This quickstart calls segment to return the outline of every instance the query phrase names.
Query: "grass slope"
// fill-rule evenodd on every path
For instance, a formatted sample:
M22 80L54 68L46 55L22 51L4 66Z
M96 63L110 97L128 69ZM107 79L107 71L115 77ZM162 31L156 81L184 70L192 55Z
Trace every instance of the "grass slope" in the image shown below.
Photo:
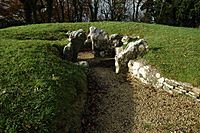
M0 84L0 132L8 132L12 133L17 132L64 132L65 129L74 132L80 128L81 114L83 110L84 102L86 100L87 84L87 79L83 69L61 59L59 54L59 50L66 42L65 37L63 32L58 32L61 34L57 36L56 28L47 28L50 26L42 25L19 27L14 27L0 30Z
M144 58L152 65L156 67L162 74L169 78L184 82L189 82L196 86L200 86L200 33L200 29L185 28L181 27L176 27L153 24L135 23L129 22L131 23L95 23L94 25L104 29L110 33L119 33L129 35L139 35L140 37L144 37L147 41L149 45L150 51L146 54Z
M200 30L198 29L178 27L167 26L154 24L136 23L130 22L98 22L96 23L58 23L54 24L34 25L26 27L19 27L20 30L18 30L15 32L11 32L7 33L7 30L3 30L1 34L6 38L9 36L14 39L42 39L55 40L60 39L59 43L63 43L62 40L64 36L64 31L69 30L76 30L80 28L84 29L84 30L88 31L88 28L92 25L105 30L110 34L116 33L120 33L124 35L139 35L140 37L144 37L147 41L149 45L150 51L146 54L144 58L149 61L149 63L155 66L159 69L161 73L167 77L180 81L185 82L189 82L196 86L200 86L200 51ZM8 30L16 29L17 28L12 28Z
M22 131L28 132L32 131L45 132L62 127L63 128L68 128L75 127L70 130L74 130L79 126L75 123L80 119L80 112L82 103L80 102L84 99L86 88L84 82L86 78L84 75L83 70L59 58L59 51L66 42L65 31L70 30L76 30L81 28L87 31L89 27L93 25L103 29L110 33L120 33L124 35L138 35L145 38L149 45L150 51L144 57L151 64L155 66L166 76L173 79L185 82L189 82L195 85L200 85L200 51L200 30L198 29L164 26L160 25L126 22L101 22L97 23L61 23L43 24L15 27L0 30L0 65L0 85L0 104L1 108L0 113L0 131L5 129L9 132Z

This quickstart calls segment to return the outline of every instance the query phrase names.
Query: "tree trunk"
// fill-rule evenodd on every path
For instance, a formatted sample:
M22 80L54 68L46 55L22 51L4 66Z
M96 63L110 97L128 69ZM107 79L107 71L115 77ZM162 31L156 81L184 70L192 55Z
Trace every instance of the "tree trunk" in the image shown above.
M115 3L116 2L112 1L113 2L109 1L110 12L111 14L110 13L111 17L111 21L114 21L115 19L115 11L114 13L115 7Z
M61 17L62 15L61 21L64 22L65 15L64 8L65 10L64 5L64 1L63 0L59 0L59 2L61 10Z
M58 1L59 0L56 0L56 4L55 2L56 6L55 11L56 11L57 19L60 23L61 20L60 14L59 5L60 5Z
M99 0L95 1L94 2L94 18L93 16L95 22L96 20L97 22L97 18L99 6Z
M30 2L32 1L28 0L25 0L24 4L23 2L24 6L25 18L26 23L32 23L32 12L31 3Z
M70 12L70 5L69 0L66 0L67 10L68 21L71 22L72 20Z
M38 8L39 15L41 20L41 22L45 22L45 19L41 11L45 6L44 5L43 0L40 0L40 6Z
M51 21L53 8L53 0L47 0L47 11L48 21L50 24Z
M81 4L84 4L79 2L78 4L79 6L79 10L77 11L79 11L77 20L78 22L82 22L83 12L83 5Z
M33 17L33 23L38 23L37 8L38 10L37 5L37 1L39 0L34 0L32 1L32 5Z
M72 4L73 2L74 13L74 17L73 19L72 17L73 21L77 22L78 16L78 11L77 4L77 0L73 0ZM75 19L74 20L74 18L75 18Z
M140 4L142 1L143 0L138 0L138 2L136 8L136 16L135 18L138 22L139 9Z
M90 15L91 13L90 19L93 23L94 20L94 16L93 7L91 3L89 3Z
M132 2L133 6L133 12L132 17L132 21L135 21L135 0L133 0L133 4Z

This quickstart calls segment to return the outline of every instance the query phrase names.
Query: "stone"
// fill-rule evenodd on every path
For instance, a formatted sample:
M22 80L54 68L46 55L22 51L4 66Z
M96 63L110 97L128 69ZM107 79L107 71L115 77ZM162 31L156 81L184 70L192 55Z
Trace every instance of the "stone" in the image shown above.
M137 40L141 38L138 36L133 36L135 37L129 36L123 36L121 40L124 45L128 44L128 43L137 41Z
M128 65L129 73L134 77L141 81L142 83L146 84L151 85L156 88L161 88L171 94L175 93L174 92L189 96L196 99L196 100L200 101L200 88L196 87L193 87L191 84L187 83L177 82L177 81L162 77L160 73L154 68L152 66L148 65L143 61L139 60L130 60L128 63Z
M111 34L109 38L109 43L111 43L111 46L116 47L120 47L124 44L123 43L121 40L123 36L118 34Z
M180 85L188 88L193 88L193 86L189 83L185 83L179 82Z
M143 64L139 62L132 60L130 60L128 64L129 72L133 74L133 76L135 76L139 77L139 72L138 71L139 69Z
M95 56L101 56L100 53L102 51L108 51L104 53L109 54L113 53L112 52L112 49L110 44L109 41L109 37L108 33L101 29L99 29L93 26L92 25L89 29L89 34L87 36L87 41L86 39L85 43L91 42L92 44L92 50L95 54ZM111 52L108 52L109 51Z
M69 38L67 39L71 42L65 46L63 50L63 52L64 58L69 60L73 62L76 62L77 61L78 53L83 45L84 45L85 39L86 41L86 36L85 32L81 29L78 29L80 30L69 32L71 33L67 33L69 34Z
M116 55L120 53L122 50L123 52L123 47L115 47L115 53Z
M156 88L162 88L163 86L163 82L164 84L165 79L166 78L162 77L158 79L157 80L157 81L155 85L153 86Z
M147 79L147 69L144 68L146 67L141 67L139 70L139 74L143 77L141 78Z
M147 82L147 80L141 77L143 76L140 76L139 78L139 80L143 83L148 85L149 84L151 83Z
M160 73L156 73L156 75L155 75L158 80L161 76Z
M196 93L189 91L187 94L192 97L194 98L198 96Z
M100 51L99 54L101 57L105 57L106 56L106 52L104 51Z
M66 35L69 39L69 37L72 31L67 31Z
M199 95L200 95L200 88L195 87L191 89L193 90L192 91Z
M74 64L79 65L85 67L89 67L89 63L86 61L81 61L77 62Z
M167 83L174 86L179 86L180 84L181 83L174 81L176 80L171 80L167 78L165 80L166 84Z
M133 59L136 59L139 55L137 54L140 54L137 49L139 45L144 45L142 44L146 43L144 39L139 39L141 40L138 40L134 42L129 42L125 48L121 51L115 55L115 61L116 73L119 73L120 71L125 72L127 71L128 66L127 66L129 61ZM143 53L147 51L146 50L144 51L143 52Z
M174 89L174 86L171 85L165 82L163 83L163 87L166 87L171 90Z
M173 94L173 90L172 92L173 86L168 85L165 81L163 84L163 89L168 92L168 93Z
M182 86L177 86L179 87L175 87L174 90L175 91L176 91L181 94L186 94L188 92L185 90L184 89Z
M130 41L129 42L130 38L129 36L123 36L123 38L121 40L124 45L128 44Z
M158 79L158 81L161 85L162 84L165 82L165 78L163 77L162 77Z
M67 59L71 61L72 59L72 54L70 50L71 50L71 42L69 43L68 44L64 46L63 51L64 60L65 59Z

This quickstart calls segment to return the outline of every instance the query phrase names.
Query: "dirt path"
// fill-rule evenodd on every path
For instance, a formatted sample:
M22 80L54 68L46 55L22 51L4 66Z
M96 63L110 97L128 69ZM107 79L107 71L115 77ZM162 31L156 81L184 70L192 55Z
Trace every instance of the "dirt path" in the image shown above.
M115 75L114 71L114 67L104 67L104 65L96 66L92 67L89 74L89 94L88 105L86 109L86 113L83 122L84 132L87 133L200 133L200 103L188 97L180 95L171 95L161 90L156 90L151 87L145 86L136 80L130 79L128 75L122 74Z
M133 126L134 110L133 102L133 98L129 92L132 88L130 84L125 80L124 75L115 75L115 74L112 68L108 68L96 67L98 68L93 68L93 70L91 70L91 77L93 82L96 82L94 86L92 85L90 89L91 89L91 94L89 110L90 111L88 115L92 119L88 119L91 121L88 126L89 126L86 130L87 133L94 133L98 132L105 133L115 133L130 132Z

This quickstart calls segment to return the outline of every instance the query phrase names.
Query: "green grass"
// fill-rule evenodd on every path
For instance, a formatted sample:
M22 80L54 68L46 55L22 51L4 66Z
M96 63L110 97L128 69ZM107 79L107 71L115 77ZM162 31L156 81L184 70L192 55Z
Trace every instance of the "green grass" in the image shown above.
M8 132L15 132L19 131L24 132L54 132L59 129L70 129L72 132L80 126L80 117L83 107L83 103L85 99L86 85L86 77L82 69L60 58L59 52L66 43L67 39L64 33L68 30L76 30L81 28L87 31L89 27L93 25L103 29L110 33L120 33L124 35L138 35L145 38L149 45L150 50L144 57L147 61L161 71L161 73L167 77L180 81L192 83L194 85L200 85L200 30L198 29L175 27L151 24L124 22L100 22L98 23L59 23L31 25L16 27L12 27L0 30L0 100L0 131L5 130Z
M140 37L144 37L149 45L149 51L144 57L149 63L154 66L166 77L179 81L192 83L193 85L198 86L200 85L200 29L196 28L197 29L190 28L176 27L152 24L126 22L122 23L118 22L113 23L109 23L103 22L105 23L98 23L92 24L96 26L104 29L110 33L120 33L126 35L139 35Z
M7 132L11 133L18 132L64 132L64 130L68 130L74 132L80 128L82 111L83 111L84 101L86 100L87 84L87 78L84 72L84 69L63 60L60 57L59 51L66 42L63 32L56 32L56 28L49 29L44 25L37 26L31 25L33 26L19 27L14 27L0 30L0 74L0 132ZM46 30L42 30L46 27Z

